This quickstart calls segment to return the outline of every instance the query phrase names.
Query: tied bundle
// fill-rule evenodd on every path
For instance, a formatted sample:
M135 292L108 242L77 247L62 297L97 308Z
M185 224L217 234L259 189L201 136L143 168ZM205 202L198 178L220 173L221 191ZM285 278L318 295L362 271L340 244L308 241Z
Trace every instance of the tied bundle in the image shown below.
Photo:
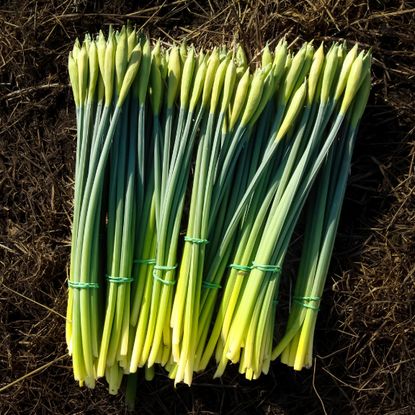
M228 363L239 364L239 371L248 379L257 379L276 358L298 370L312 365L313 334L333 248L359 123L369 96L371 54L336 42L327 49L307 42L296 52L290 51L285 40L280 41L273 52L266 46L258 63L249 63L241 46L199 50L185 44L166 47L127 26L116 32L111 28L106 39L102 32L95 38L87 35L81 45L77 40L69 56L68 68L76 107L77 135L73 221L66 336L76 381L93 389L97 378L106 377L111 393L116 393L127 374L127 398L133 400L138 369L143 367L146 379L153 379L155 364L163 367L174 381L191 384L194 373L204 371L210 362L216 362L215 377L222 375ZM280 285L285 258L300 217L304 217L304 241L287 322L279 318ZM275 324L285 327L282 337L275 338Z

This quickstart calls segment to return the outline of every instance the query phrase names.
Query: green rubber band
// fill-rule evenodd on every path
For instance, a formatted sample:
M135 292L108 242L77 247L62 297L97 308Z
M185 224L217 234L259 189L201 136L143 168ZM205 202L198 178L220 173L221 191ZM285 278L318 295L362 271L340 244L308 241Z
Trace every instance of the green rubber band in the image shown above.
M151 258L149 259L137 259L133 261L136 264L147 264L149 265L156 264L156 260L155 258Z
M153 270L153 278L161 283L165 285L172 286L176 284L176 280L166 280L162 278L157 275L156 270Z
M213 289L219 289L223 287L219 284L212 282L206 281L202 281L202 285L204 288Z
M203 239L192 237L186 235L184 238L185 241L188 242L198 244L207 244L210 242L206 239Z
M278 265L262 264L258 264L254 262L252 264L252 268L255 268L263 272L266 272L277 273L281 272L281 267L277 266Z
M252 268L251 266L242 265L233 263L229 265L229 267L239 271L246 272L248 273L249 272L253 269Z
M176 280L166 280L160 277L157 273L157 271L159 271L166 272L175 270L177 268L178 264L173 265L175 266L163 265L154 265L153 274L153 278L158 281L165 285L171 286L176 284Z
M321 297L315 296L293 296L293 299L297 300L312 301L320 301L321 299Z
M177 264L173 266L163 265L156 265L154 266L154 270L167 271L171 271L177 268L178 264Z
M68 286L71 288L85 289L94 288L99 288L99 284L95 282L88 282L74 281L68 280Z
M297 299L294 299L294 302L300 306L314 311L319 311L319 307L314 306L303 302Z
M279 300L278 299L274 299L273 302L274 305L278 305L279 304Z
M129 277L115 277L110 275L106 275L106 276L108 282L121 284L122 283L131 283L133 280L133 278Z

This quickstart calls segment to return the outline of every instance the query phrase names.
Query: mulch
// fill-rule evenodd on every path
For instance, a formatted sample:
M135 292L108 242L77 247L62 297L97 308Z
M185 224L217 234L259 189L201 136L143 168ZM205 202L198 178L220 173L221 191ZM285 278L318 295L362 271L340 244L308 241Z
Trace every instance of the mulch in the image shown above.
M176 390L161 371L151 383L140 377L136 413L143 414L331 414L401 415L413 413L415 406L415 204L414 200L415 62L415 3L403 0L356 2L349 0L248 1L192 0L138 2L131 1L45 0L6 1L0 7L0 414L118 414L126 412L123 394L109 396L103 381L93 391L81 388L74 382L64 336L64 316L66 312L66 281L69 260L74 168L75 116L66 67L68 53L76 37L112 24L119 25L129 20L156 38L170 42L184 38L198 46L241 41L252 58L269 41L274 42L284 35L294 46L301 41L347 41L350 45L356 42L373 51L373 85L371 97L360 130L330 272L316 331L314 368L297 373L275 361L268 375L254 382L245 381L232 367L221 380L211 380L212 370L196 377L192 388L180 384Z

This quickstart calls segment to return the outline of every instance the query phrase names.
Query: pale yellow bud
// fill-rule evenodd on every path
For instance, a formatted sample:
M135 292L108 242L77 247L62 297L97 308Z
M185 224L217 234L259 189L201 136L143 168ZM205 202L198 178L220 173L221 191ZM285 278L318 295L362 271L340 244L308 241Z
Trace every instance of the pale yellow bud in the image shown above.
M370 77L370 73L368 72L361 85L357 94L353 108L351 119L351 124L353 128L356 128L362 117L368 101L370 93L371 83Z
M99 70L98 61L97 48L95 42L91 42L88 52L89 66L89 81L88 96L88 100L92 100L94 96L96 88L98 76L99 76Z
M104 100L105 92L105 88L102 76L99 73L98 75L98 91L97 98L98 102L102 102Z
M194 48L191 48L187 55L183 68L183 72L181 81L180 96L180 104L182 108L187 108L189 99L190 91L192 87L193 81L193 75L196 62Z
M261 66L264 67L265 67L268 65L272 64L273 60L272 54L269 48L268 44L266 44L266 45L262 52L261 62Z
M113 96L114 84L115 60L115 44L114 37L113 33L110 32L105 51L105 56L104 65L105 69L103 78L105 87L105 105L108 106L111 104Z
M215 75L215 77L213 81L213 85L211 93L210 106L210 113L214 113L216 111L221 93L227 67L229 63L230 59L229 57L220 63Z
M357 56L358 46L356 43L355 46L349 51L344 60L341 69L334 97L334 101L337 102L344 91L350 71L352 65Z
M246 126L249 122L251 118L254 114L260 102L263 91L265 75L263 71L255 71L254 75L251 83L246 105L242 116L241 123L242 126Z
M344 115L351 104L356 94L365 75L363 63L363 50L359 55L354 61L351 67L346 86L342 103L340 110L340 114Z
M105 71L105 59L106 43L105 38L101 30L100 32L96 42L98 58L99 67L100 71L102 77L104 77Z
M142 46L142 57L139 70L138 77L138 95L139 103L142 107L145 102L150 74L152 57L151 50L150 40L147 38ZM159 48L157 52L160 52Z
M202 106L205 107L207 106L211 96L211 92L218 67L220 62L219 60L219 56L217 48L215 48L212 53L208 61L208 64L204 83L202 99Z
M236 57L237 65L238 66L243 68L243 72L245 72L245 71L248 66L248 60L246 56L245 52L241 45L238 45L236 53Z
M287 43L284 39L284 41L280 41L277 46L274 53L274 59L272 69L274 73L276 83L278 83L282 77L282 76L285 72L285 68L287 60Z
M249 123L252 125L255 123L260 116L276 90L276 80L273 71L269 71L265 79L263 91L260 102L254 114Z
M307 95L308 104L311 105L314 100L321 73L324 65L325 56L324 55L324 47L322 43L314 55L314 58L310 70L308 81L308 97Z
M180 46L179 52L180 54L181 63L183 66L186 61L188 52L187 48L187 44L186 41L183 41Z
M161 107L161 103L163 88L162 79L158 64L153 59L151 66L151 103L153 112L155 115L159 115Z
M115 69L116 75L117 93L119 93L123 82L124 77L128 62L128 47L126 31L124 25L117 39L115 58Z
M79 96L80 104L83 105L86 97L87 92L88 70L88 55L85 44L84 44L80 50L78 56L77 60L79 85Z
M168 62L168 81L167 104L167 108L172 108L177 95L180 83L181 71L181 63L179 51L178 47L173 47L170 54Z
M231 98L233 94L234 87L236 78L236 67L232 60L230 62L227 68L225 76L223 91L222 103L220 111L225 112L228 107Z
M130 58L132 51L135 47L137 44L137 35L136 31L131 29L131 27L128 27L127 30L128 41L127 39L128 47L128 59Z
M306 51L303 65L297 79L296 84L293 90L294 91L296 91L301 85L304 81L305 78L308 77L311 66L313 61L314 51L314 47L311 43L307 43Z
M81 46L78 38L76 38L72 52L72 56L75 61L77 61Z
M286 113L276 136L276 141L280 141L287 133L292 126L293 126L295 121L303 108L303 106L307 91L306 90L307 81L305 80L301 86L294 94L293 98L292 98Z
M198 66L192 90L192 93L190 101L189 110L191 112L193 112L201 97L204 85L207 69L207 65L205 61L201 61L203 62Z
M127 67L120 91L117 103L117 106L122 106L128 94L130 88L137 74L140 65L141 57L141 48L138 44L133 50Z
M80 107L79 92L78 70L78 68L77 63L73 57L73 53L72 50L69 54L68 59L68 69L70 81L72 88L74 100L76 107Z
M307 44L304 44L301 48L295 55L292 61L284 82L281 98L282 105L286 105L291 96L293 90L296 84L297 80L305 61L305 57L307 49Z
M334 78L336 74L337 68L339 61L338 51L339 45L334 45L329 51L326 56L325 65L323 72L322 86L321 89L320 100L322 104L326 104L330 96L330 92Z
M242 110L246 103L246 98L248 93L249 87L251 81L249 69L247 69L237 85L235 96L230 119L229 126L229 131L233 130L234 127L241 114Z

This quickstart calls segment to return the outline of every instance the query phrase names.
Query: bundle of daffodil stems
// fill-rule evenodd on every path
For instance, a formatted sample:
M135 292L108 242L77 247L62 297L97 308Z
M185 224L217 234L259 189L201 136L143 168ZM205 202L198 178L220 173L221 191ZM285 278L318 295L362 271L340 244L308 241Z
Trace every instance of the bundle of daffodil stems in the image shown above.
M371 53L337 43L316 47L310 42L290 51L285 40L280 40L273 51L266 45L258 61L248 62L242 46L218 47L211 50L197 49L193 46L152 43L148 37L127 26L118 31L110 29L108 35L88 36L69 53L69 72L76 109L77 133L73 222L66 332L66 339L76 381L93 389L98 378L105 377L111 394L118 392L125 374L127 379L127 396L133 397L138 373L152 380L155 366L161 367L172 380L190 385L194 374L215 366L214 377L220 377L231 363L249 380L269 371L271 361L278 359L297 370L312 366L314 331L338 225L357 130L369 96ZM284 262L295 230L303 234L301 255L293 290L280 298L280 283L284 276ZM289 307L288 321L281 320L279 309Z

